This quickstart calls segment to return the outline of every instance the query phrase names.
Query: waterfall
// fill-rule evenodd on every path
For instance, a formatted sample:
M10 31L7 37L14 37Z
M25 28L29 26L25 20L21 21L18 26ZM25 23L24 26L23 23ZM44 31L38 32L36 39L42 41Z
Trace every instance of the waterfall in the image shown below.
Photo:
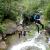
M46 48L45 44L40 41L38 42L36 39L39 37L40 33L38 34L36 31L35 37L34 37L30 39L29 39L25 42L20 43L13 46L12 46L10 50L27 50L25 48L31 47L35 47L35 49L36 50L36 48L39 48L39 50L46 50ZM33 50L34 50L34 49L33 48Z

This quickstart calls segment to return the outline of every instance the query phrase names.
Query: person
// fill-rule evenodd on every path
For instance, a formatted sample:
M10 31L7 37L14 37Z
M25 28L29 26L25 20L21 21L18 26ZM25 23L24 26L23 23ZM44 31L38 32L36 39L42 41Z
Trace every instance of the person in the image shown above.
M40 15L38 14L33 18L35 18L35 22L38 28L38 32L39 32L39 28L38 24L39 24L43 27L41 28L44 29L44 25L41 23L40 19Z
M24 31L23 35L26 36L26 31Z
M42 29L44 29L44 25L42 24L40 20L40 16L39 12L35 14L33 14L29 19L24 13L23 17L24 15L23 25L26 24L27 26L28 22L31 22L30 25L33 21L35 23L38 29L38 34L39 32L39 23L42 27Z
M21 35L22 37L22 31L20 31L19 34L19 39Z
M32 19L32 23L33 21L36 25L38 29L38 34L39 32L39 23L42 27L42 29L44 29L44 25L41 23L40 18L40 14L38 12L37 14L33 14Z

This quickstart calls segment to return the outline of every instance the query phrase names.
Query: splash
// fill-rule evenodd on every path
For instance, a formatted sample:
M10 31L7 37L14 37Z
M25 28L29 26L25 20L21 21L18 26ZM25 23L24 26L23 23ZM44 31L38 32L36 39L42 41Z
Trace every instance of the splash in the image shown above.
M44 44L40 44L42 43L40 42L37 43L35 39L39 37L38 36L41 34L39 32L39 35L36 31L35 37L32 38L27 40L26 42L23 42L17 45L17 44L13 46L12 46L10 50L21 50L22 48L29 47L33 47L33 46L38 48L42 50L46 50L46 48ZM36 42L36 43L35 44L35 42Z

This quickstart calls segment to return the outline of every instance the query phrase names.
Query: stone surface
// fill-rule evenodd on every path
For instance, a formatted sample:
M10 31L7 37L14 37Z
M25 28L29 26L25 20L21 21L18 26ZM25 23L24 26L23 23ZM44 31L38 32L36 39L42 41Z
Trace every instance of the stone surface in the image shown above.
M0 44L0 48L5 49L6 48L6 44L5 41L1 41Z
M34 46L30 47L32 46L28 47L27 47L20 49L23 50L42 50L39 48Z
M2 39L2 35L0 33L0 42Z

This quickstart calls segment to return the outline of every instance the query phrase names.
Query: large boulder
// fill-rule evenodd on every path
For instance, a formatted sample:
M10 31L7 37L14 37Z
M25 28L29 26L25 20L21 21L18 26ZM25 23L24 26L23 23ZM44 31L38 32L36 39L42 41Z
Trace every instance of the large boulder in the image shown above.
M17 29L17 27L15 23L8 23L6 26L6 30L2 33L10 34L16 31Z
M5 41L1 41L0 44L0 49L5 49L6 48L6 44Z

